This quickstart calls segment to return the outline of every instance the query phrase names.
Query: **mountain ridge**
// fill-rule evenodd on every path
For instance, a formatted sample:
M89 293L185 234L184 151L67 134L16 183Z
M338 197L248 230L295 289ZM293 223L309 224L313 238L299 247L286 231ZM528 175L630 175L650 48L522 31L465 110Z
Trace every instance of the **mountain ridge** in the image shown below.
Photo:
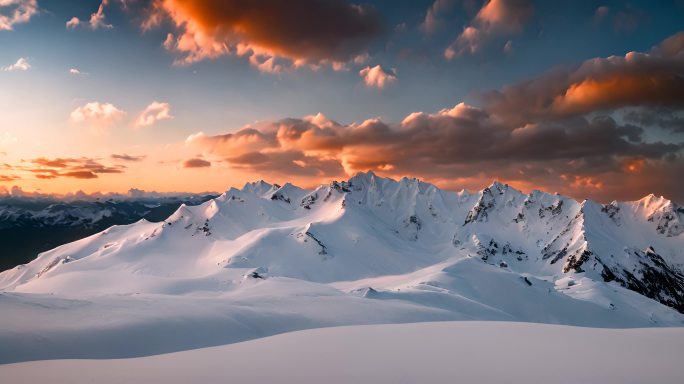
M344 325L456 320L519 321L610 328L684 326L682 309L684 238L678 230L682 214L677 205L658 198L605 205L537 191L526 194L498 182L477 193L445 191L416 179L393 180L365 173L307 190L288 184L249 183L242 189L232 188L215 198L195 206L183 204L163 221L112 226L101 232L40 254L34 262L0 273L0 311L11 315L0 317L0 363L32 358L125 357L147 355L224 344L296 330Z
M379 222L393 233L382 236L395 236L409 243L419 243L425 237L444 253L446 238L457 250L473 253L486 263L524 272L542 273L557 276L583 274L595 280L612 281L680 311L684 311L684 279L680 269L684 259L681 250L665 248L665 256L659 254L659 243L676 244L671 241L654 241L677 238L682 232L682 210L669 200L650 195L633 202L601 204L588 200L579 202L564 196L536 191L527 194L497 181L477 193L444 191L431 184L415 179L403 178L397 181L366 172L357 174L346 181L335 181L312 190L305 190L288 183L281 186L263 181L248 183L240 190L233 188L218 197L193 208L183 205L155 229L152 235L177 222L184 222L183 227L194 226L193 235L233 240L272 222L303 221L297 225L303 228L294 235L304 243L310 240L320 248L319 253L334 257L324 240L329 234L316 235L318 228L328 229L326 222L359 216L370 223ZM241 209L232 207L254 198L271 201L276 210L268 213L258 211L255 218L247 210L239 213L255 222L250 224L233 222L232 211ZM628 236L620 235L620 229L634 224L642 230L649 226L654 227L653 245L646 240L628 243ZM248 266L256 268L269 268L249 261L253 257L247 248L242 256L225 258L226 266ZM369 277L358 271L347 276L335 276L325 280ZM518 237L508 238L501 231L517 232ZM302 277L301 273L288 273L283 276ZM383 264L391 270L391 261L384 260ZM338 208L322 209L334 203Z

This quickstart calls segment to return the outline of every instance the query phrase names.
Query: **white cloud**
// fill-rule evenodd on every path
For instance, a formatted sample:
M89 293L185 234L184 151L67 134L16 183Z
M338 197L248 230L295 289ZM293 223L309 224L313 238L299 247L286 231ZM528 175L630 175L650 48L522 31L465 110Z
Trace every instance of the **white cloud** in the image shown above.
M31 64L27 61L29 60L23 57L18 59L15 63L2 68L2 71L26 71L31 68ZM0 0L1 5L4 0Z
M172 119L175 117L171 115L171 108L169 103L155 101L148 105L138 116L135 122L135 127L145 127L150 126L154 124L158 121Z
M75 109L70 116L72 122L87 124L92 128L99 133L122 119L126 114L126 113L110 103L101 103L96 101L94 102L90 102Z
M360 71L359 74L364 80L365 84L369 87L376 87L382 89L387 85L396 81L397 80L396 73L394 69L385 70L379 65L372 67L368 66Z
M0 0L0 30L13 30L14 25L28 22L32 16L38 12L38 7L37 0Z
M87 73L80 70L76 68L70 68L68 73L74 76L80 76L87 75Z

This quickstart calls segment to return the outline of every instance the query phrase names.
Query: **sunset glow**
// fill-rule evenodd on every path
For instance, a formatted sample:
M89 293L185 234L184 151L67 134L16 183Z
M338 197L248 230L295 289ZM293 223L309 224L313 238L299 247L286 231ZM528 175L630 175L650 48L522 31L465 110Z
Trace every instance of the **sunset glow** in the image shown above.
M680 32L684 9L679 2L646 3L588 2L573 8L568 4L538 5L528 1L417 1L398 10L385 0L359 4L343 1L262 1L259 6L219 0L106 1L53 2L13 0L0 4L0 192L6 193L16 186L29 193L124 192L131 188L159 191L222 191L260 178L279 183L289 181L308 187L370 169L388 177L417 177L448 189L479 189L496 179L524 190L540 189L601 200L636 199L650 192L684 200L680 179L684 172L684 32Z

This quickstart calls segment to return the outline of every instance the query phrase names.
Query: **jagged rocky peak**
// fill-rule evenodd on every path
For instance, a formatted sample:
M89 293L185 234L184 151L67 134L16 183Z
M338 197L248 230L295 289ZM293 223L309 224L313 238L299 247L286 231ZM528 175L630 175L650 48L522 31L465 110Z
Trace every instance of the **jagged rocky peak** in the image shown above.
M418 193L422 194L434 189L439 189L432 184L424 182L417 178L402 177L401 179L396 180L379 176L372 171L368 171L366 172L358 172L348 180L347 186L357 191L362 190L367 190L371 189L380 190L387 188L397 188L401 190L414 190Z
M269 199L276 201L282 201L289 204L293 201L301 200L302 197L308 192L296 186L295 186L290 183L287 183L282 186L280 186L274 191L270 194ZM277 184L273 185L277 187Z
M510 187L508 184L505 184L495 180L486 188L484 188L488 190L492 193L504 194Z
M335 190L339 192L351 192L351 189L352 183L347 181L332 181L329 186L331 190Z
M374 182L379 178L374 172L369 170L365 172L358 172L351 177L348 181L349 184L356 185L361 185L365 186L369 185Z
M636 260L638 267L627 268L624 264L604 265L604 271L602 275L605 281L614 281L626 288L658 301L684 314L684 275L680 269L667 262L651 244L643 250L632 247L627 247L623 250L628 258Z
M490 212L493 209L498 205L505 203L504 199L511 198L515 198L515 195L522 195L522 193L506 184L503 184L495 180L491 185L480 191L478 200L473 207L468 213L464 221L464 225L477 221L486 222ZM514 196L507 197L509 193Z
M399 182L392 179L379 176L372 171L368 171L366 172L358 172L347 181L346 184L338 183L342 186L355 191L374 191L381 194L385 187L398 184Z
M560 198L554 201L548 206L541 205L538 211L539 218L554 217L559 215L563 212L564 200Z
M671 202L671 201L662 196L657 196L651 193L636 201L638 204L648 210L655 210Z
M671 201L661 197L656 204L647 204L647 220L652 223L656 224L656 231L668 237L678 236L684 232L684 208L678 206Z
M243 192L251 193L259 196L264 194L274 189L278 184L273 185L264 181L265 180L258 180L260 181L246 183L242 189Z
M402 177L399 182L400 187L416 187L420 188L421 184L420 180L416 178L414 178Z

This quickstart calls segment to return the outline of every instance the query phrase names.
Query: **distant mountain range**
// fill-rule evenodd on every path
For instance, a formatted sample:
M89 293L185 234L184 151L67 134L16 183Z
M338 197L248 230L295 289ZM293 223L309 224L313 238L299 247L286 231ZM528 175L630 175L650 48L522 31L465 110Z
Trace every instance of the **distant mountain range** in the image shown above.
M63 198L47 196L0 196L0 271L6 270L33 260L39 253L99 232L113 225L129 224L144 219L151 221L161 221L175 211L180 204L197 205L217 196L206 194L195 195L191 194L152 194L132 191L126 195L120 195L96 197L80 195Z

